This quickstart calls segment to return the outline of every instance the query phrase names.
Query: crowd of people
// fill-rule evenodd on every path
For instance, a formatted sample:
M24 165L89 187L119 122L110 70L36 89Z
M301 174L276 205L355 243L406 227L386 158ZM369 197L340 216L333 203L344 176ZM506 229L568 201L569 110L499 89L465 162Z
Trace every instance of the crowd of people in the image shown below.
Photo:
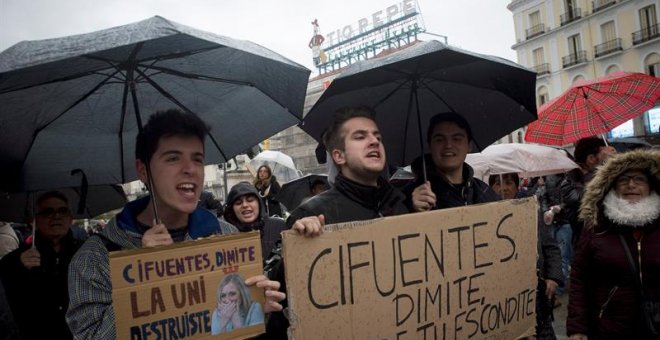
M426 137L429 152L411 163L415 179L399 191L383 175L387 167L386 148L370 107L352 107L339 110L324 134L323 144L337 173L329 189L310 187L311 195L287 215L276 198L280 186L267 165L261 166L253 183L242 181L231 188L223 207L202 196L204 176L204 143L208 129L206 124L193 114L172 110L153 114L136 139L136 169L139 179L152 188L151 195L128 203L100 232L83 241L73 236L71 211L66 197L54 190L37 198L34 222L35 236L30 245L22 242L0 260L0 299L8 301L0 309L0 333L11 339L116 339L109 257L111 251L160 246L217 234L259 231L266 274L245 279L228 274L217 289L217 306L213 312L213 335L266 321L266 332L260 338L285 339L289 325L280 232L291 229L311 238L323 234L324 225L512 199L533 195L539 198L536 316L536 339L555 339L552 314L557 294L569 294L567 332L571 339L658 339L660 305L660 151L642 150L618 154L600 138L587 138L577 142L573 158L580 167L572 172L531 179L528 191L516 173L492 175L487 183L475 177L473 168L464 160L473 147L472 128L460 114L442 113L431 118ZM247 300L250 285L262 290L266 300L263 307Z

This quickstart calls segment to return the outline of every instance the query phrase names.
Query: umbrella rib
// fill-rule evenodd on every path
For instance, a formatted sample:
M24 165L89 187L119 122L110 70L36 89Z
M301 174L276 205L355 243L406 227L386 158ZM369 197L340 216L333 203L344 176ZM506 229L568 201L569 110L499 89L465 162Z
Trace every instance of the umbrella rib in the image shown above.
M147 76L144 72L136 68L135 71L139 74L151 85L160 93L165 97L185 111L191 113L196 114L189 109L175 98L168 92L152 79ZM213 143L226 161L228 159L216 140L210 133L209 136Z
M101 87L106 84L107 80L111 78L114 74L118 72L117 70L116 72L110 75L94 87L84 95L65 109L57 115L50 121L43 126L35 130L33 137L25 155L25 158L27 158L33 146L37 136L44 129L57 120L63 115L83 101ZM25 163L25 159L23 159L23 164Z
M0 91L0 94L13 93L11 92L26 90L36 87L58 83L81 78L90 75L107 75L99 72L99 71L113 69L111 68L101 68L103 69L92 71L87 71L80 73L73 74L68 76L34 84L24 86L12 89ZM112 75L116 74L115 71Z
M376 110L376 109L378 106L386 101L405 85L409 82L409 79L406 79L405 81L400 84L394 89L379 101L375 104L373 105L372 109Z
M453 112L455 113L456 111L453 107L446 102L440 95L429 86L427 85L428 84L421 79L420 78L420 83L435 96Z
M157 70L163 73L191 79L204 80L213 81L231 84L242 85L253 87L255 86L252 83L221 78L202 75L177 71L172 69L154 65L150 66L142 64L137 64L143 68Z

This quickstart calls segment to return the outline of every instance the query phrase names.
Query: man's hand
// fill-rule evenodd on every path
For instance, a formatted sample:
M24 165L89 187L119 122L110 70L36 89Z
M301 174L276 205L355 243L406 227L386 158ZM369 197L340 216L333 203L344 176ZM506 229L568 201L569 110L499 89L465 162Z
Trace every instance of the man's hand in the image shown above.
M586 335L582 334L574 334L569 337L570 340L588 340L588 337Z
M40 255L39 251L35 248L31 248L21 253L20 258L21 263L28 269L30 269L34 267L37 267L41 265L40 260Z
M305 217L298 220L293 224L292 229L297 231L301 234L307 237L317 237L323 233L323 227L325 224L325 219L323 213L322 215Z
M259 288L262 288L266 299L264 308L264 312L267 313L281 311L283 307L279 302L280 302L286 298L286 293L278 291L280 288L280 283L276 281L269 280L265 275L259 275L248 278L245 283L249 286L255 285Z
M435 207L436 203L436 195L432 191L430 182L426 181L425 183L415 188L412 194L412 202L414 211L418 212L425 211L430 211Z
M164 224L156 224L149 229L143 234L142 241L142 247L153 247L163 245L168 245L173 243L171 236L168 231Z
M546 287L545 291L545 295L547 296L549 300L552 300L552 298L555 294L556 290L558 286L558 283L553 280L549 279L546 279L545 282Z

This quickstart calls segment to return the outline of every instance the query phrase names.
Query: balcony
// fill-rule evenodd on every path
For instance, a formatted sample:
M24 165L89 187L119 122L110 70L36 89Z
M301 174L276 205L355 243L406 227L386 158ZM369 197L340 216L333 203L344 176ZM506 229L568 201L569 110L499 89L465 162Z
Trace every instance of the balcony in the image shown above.
M612 40L611 40L601 44L595 46L594 49L594 57L596 58L622 50L621 38L617 38Z
M660 24L655 24L655 25L647 27L641 30L632 33L633 46L647 41L649 41L658 38L660 35Z
M586 52L585 50L581 50L576 53L572 54L562 57L562 62L563 68L565 68L587 62Z
M570 11L566 12L560 16L561 27L569 23L577 20L581 18L582 18L581 8L575 8Z
M545 33L545 25L543 24L539 24L527 29L526 30L526 39L530 39L534 37L542 34Z
M592 1L592 5L593 11L594 13L601 10L613 5L616 3L616 0L594 0L596 1Z
M532 70L536 72L538 77L548 74L550 74L550 64L548 63L544 63L532 67Z

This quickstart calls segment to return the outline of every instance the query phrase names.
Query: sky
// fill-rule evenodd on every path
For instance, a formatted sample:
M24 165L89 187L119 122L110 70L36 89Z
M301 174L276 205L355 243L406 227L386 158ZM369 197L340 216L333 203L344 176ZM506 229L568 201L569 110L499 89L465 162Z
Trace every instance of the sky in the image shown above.
M52 38L89 32L139 21L157 15L188 26L233 38L253 41L313 70L311 51L307 45L313 33L312 21L317 18L322 34L326 34L351 24L356 24L360 20L403 0L376 0L362 1L336 0L332 1L296 0L130 0L95 1L91 0L0 0L0 52L20 41ZM510 0L417 0L427 32L447 36L449 44L471 51L493 55L516 61L516 54L511 48L515 41L512 13L506 8ZM422 35L423 40L435 39L429 35Z

